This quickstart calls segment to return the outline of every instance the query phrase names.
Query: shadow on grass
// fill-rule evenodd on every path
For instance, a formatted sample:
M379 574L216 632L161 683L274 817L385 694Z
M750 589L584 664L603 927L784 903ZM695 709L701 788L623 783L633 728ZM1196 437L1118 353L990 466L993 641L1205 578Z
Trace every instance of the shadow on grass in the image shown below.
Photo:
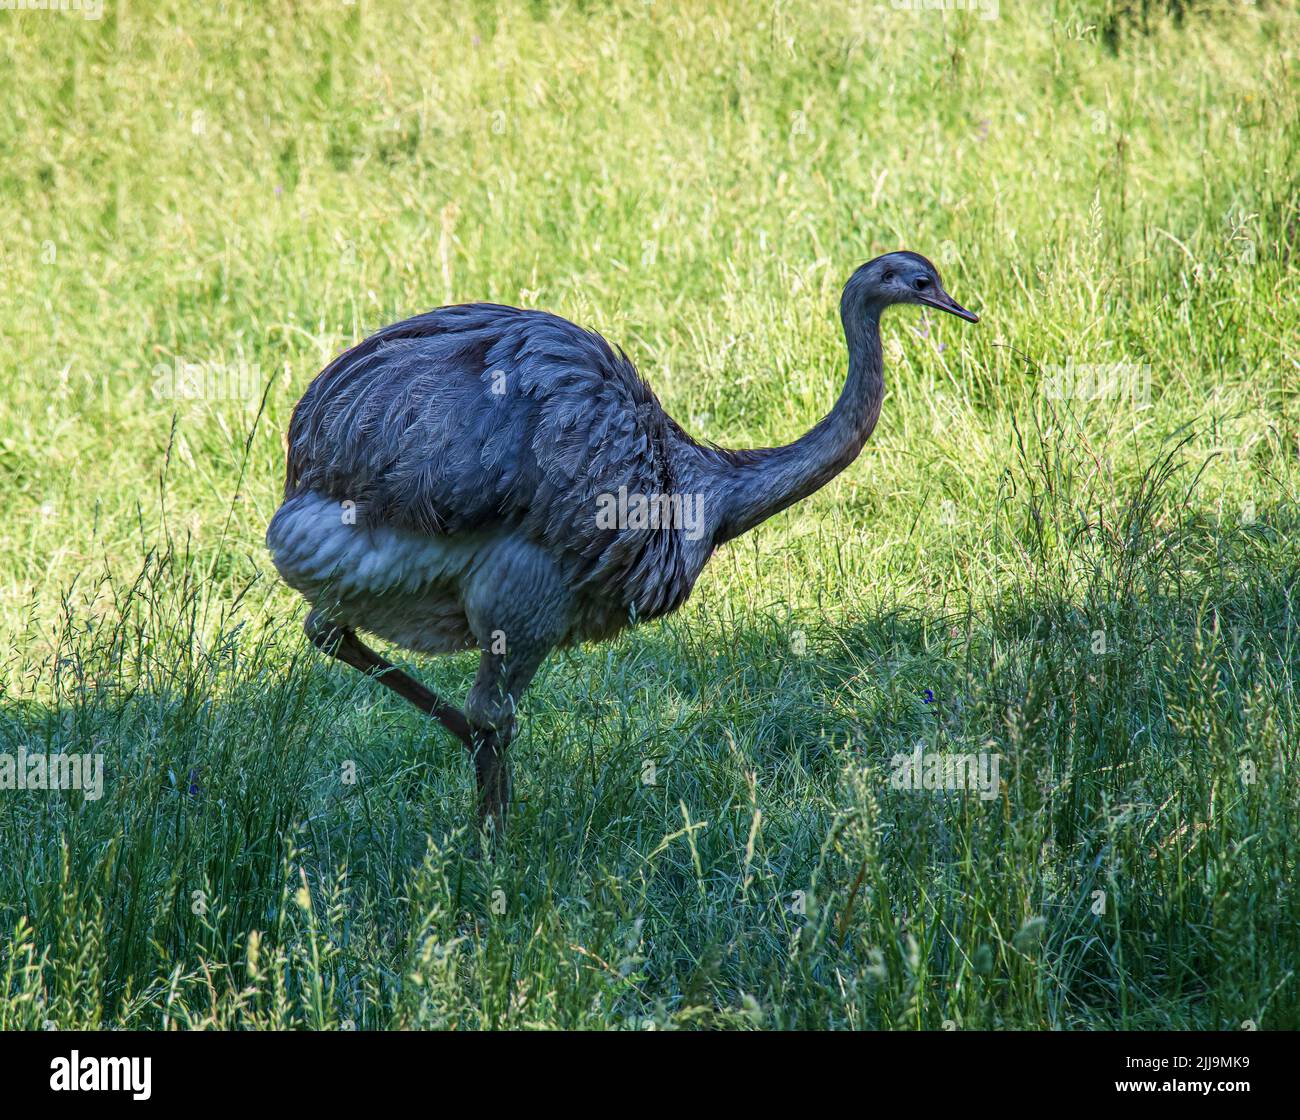
M103 754L107 789L99 801L69 790L0 793L0 915L10 987L0 1026L554 1026L1017 1027L1297 1027L1298 892L1293 534L1281 506L1243 532L1185 510L1169 520L1152 504L1150 517L1045 534L1050 518L1001 508L997 529L1020 543L1025 592L941 614L883 603L844 603L837 619L744 617L722 626L699 611L550 662L529 695L514 750L517 795L510 836L494 860L471 859L472 781L462 747L374 684L276 639L277 625L251 633L233 615L205 627L196 582L167 558L153 559L115 610L92 623L70 611L53 655L28 681L52 703L9 698L0 708L0 752ZM999 759L998 796L891 788L892 761L920 744L923 752L986 753ZM429 666L448 695L462 695L472 666L463 658Z

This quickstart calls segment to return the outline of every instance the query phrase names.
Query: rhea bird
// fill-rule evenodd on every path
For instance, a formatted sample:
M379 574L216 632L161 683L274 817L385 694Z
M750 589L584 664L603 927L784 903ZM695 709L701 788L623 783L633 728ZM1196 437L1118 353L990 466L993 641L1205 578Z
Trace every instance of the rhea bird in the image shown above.
M313 381L293 412L288 434L285 497L268 528L267 544L281 577L310 602L305 632L320 649L377 680L436 720L466 746L477 776L480 826L501 835L510 798L509 749L520 699L550 651L585 641L607 639L634 622L662 617L682 606L714 550L822 487L855 460L878 421L884 389L880 318L892 304L920 304L978 322L945 291L935 266L918 254L899 250L858 267L843 289L840 308L849 357L846 382L831 411L802 437L785 446L737 451L694 440L665 410L624 353L597 335L553 314L484 302L442 307L381 329L331 362ZM478 671L461 710L363 644L358 629L420 654L479 649Z

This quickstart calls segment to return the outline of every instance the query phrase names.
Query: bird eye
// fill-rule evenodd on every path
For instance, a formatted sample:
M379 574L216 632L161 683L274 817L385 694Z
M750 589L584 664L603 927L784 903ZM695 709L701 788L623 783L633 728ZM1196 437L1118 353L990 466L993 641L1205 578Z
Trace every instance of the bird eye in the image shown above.
M914 282L914 287L918 290L924 290L929 287L931 282L929 278L924 276L920 276Z
M887 283L892 282L895 278L895 274L892 270L884 272L883 281Z

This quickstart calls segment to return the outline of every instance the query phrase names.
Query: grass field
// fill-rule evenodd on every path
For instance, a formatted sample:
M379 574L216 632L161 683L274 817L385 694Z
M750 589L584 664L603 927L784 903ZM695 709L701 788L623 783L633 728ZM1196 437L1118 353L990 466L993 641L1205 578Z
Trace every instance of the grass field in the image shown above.
M101 12L0 11L0 77L13 94L0 121L0 471L8 512L0 539L0 755L102 755L103 791L0 789L0 1028L1299 1028L1300 470L1300 17L1289 3L1002 0L971 13L833 0L482 4L182 4L103 0ZM302 604L278 581L261 541L283 483L282 437L294 401L329 358L381 325L443 303L482 299L549 308L621 343L689 432L734 447L792 440L831 406L845 374L837 295L854 266L900 246L930 255L980 326L899 309L885 319L887 395L880 424L858 463L817 495L720 551L679 615L549 661L522 710L511 833L495 859L471 858L472 775L462 747L379 687L323 660L301 637ZM892 789L893 757L925 751L997 755L998 793ZM474 656L413 663L444 694L464 696Z

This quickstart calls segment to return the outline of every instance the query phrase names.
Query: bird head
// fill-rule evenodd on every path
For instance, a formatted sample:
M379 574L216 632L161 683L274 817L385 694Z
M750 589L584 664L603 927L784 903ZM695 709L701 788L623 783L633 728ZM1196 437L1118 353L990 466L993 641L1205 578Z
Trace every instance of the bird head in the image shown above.
M970 322L979 322L978 317L958 304L944 288L936 268L929 260L913 252L897 251L880 256L864 264L854 273L845 289L843 305L846 314L853 310L878 314L886 307L902 303L920 304L944 311Z

